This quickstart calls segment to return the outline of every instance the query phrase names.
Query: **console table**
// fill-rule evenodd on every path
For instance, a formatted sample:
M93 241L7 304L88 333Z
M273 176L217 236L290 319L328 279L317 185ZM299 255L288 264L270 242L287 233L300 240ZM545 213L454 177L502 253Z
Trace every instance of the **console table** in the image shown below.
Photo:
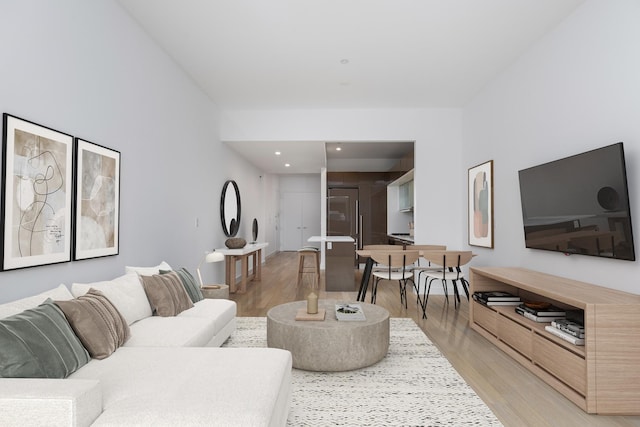
M584 314L585 346L575 346L546 331L544 323L537 323L515 313L513 306L485 306L475 301L470 302L470 324L472 328L588 413L619 415L640 415L640 311L640 296L569 279L521 268L493 267L478 268L473 266L470 270L471 292L496 290L509 292L520 296L522 300L545 301L567 310L582 310Z
M215 250L225 255L225 280L231 293L237 292L242 293L246 292L247 280L261 281L262 249L269 245L265 242L259 243L248 244L244 247L240 249L234 249L222 248ZM241 261L241 279L238 287L236 280L236 267L237 261ZM248 258L252 256L252 272L250 276L249 272L249 265Z

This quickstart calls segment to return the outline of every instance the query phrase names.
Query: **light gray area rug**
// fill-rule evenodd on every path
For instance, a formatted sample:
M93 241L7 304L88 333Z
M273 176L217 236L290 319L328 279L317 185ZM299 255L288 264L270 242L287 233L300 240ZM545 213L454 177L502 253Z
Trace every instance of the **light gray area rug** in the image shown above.
M312 372L293 369L293 397L288 422L290 426L502 426L496 417L415 323L412 319L392 318L390 325L390 344L388 356L373 366L352 371L332 373ZM266 318L237 317L237 330L222 347L266 347Z

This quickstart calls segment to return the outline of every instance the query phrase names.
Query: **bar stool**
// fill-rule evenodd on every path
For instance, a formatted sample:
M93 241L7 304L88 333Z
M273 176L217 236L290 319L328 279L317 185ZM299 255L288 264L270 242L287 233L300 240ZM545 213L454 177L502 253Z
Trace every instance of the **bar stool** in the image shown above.
M314 274L314 282L316 287L319 287L320 277L320 252L318 248L314 247L304 247L298 250L298 257L299 265L298 269L297 286L300 286L302 279L302 274ZM305 257L312 257L312 266L305 266Z

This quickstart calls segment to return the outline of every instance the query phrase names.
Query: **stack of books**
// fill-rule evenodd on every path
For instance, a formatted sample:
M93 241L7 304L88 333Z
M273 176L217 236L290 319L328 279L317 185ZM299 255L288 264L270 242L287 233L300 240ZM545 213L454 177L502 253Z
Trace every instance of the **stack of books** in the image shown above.
M501 291L486 291L484 292L475 292L472 296L474 300L484 305L490 306L501 305L518 305L522 302L519 296L507 292Z
M545 330L575 345L584 345L584 325L573 320L563 319L559 319L551 322L551 325L545 327Z
M535 322L548 323L558 319L564 319L566 315L566 311L547 303L529 303L525 302L518 305L515 309L516 313L521 315Z

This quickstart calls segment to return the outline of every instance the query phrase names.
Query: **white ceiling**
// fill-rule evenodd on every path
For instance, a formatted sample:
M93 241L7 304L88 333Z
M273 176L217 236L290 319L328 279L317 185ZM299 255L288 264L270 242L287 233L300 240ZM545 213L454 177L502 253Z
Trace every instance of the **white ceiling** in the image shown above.
M117 0L218 106L225 109L388 108L462 107L492 79L541 37L571 13L584 0L179 0ZM320 144L309 143L304 149ZM311 152L306 158L314 158Z

